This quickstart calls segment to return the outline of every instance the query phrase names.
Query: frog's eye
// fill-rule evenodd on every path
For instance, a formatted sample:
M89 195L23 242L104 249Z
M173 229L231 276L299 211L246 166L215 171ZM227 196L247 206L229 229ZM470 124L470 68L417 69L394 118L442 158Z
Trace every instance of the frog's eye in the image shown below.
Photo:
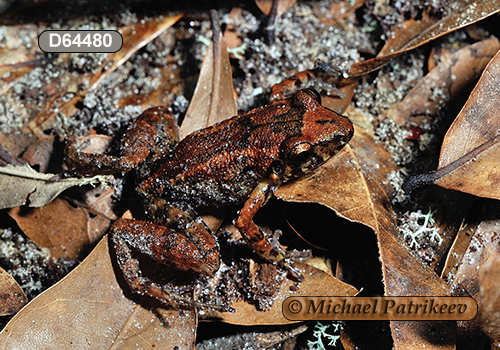
M293 146L289 151L287 155L287 159L291 162L297 164L301 164L306 162L314 152L314 147L311 143L307 142L302 142Z
M309 88L301 90L304 92L314 99L314 100L320 104L321 104L321 96L317 90L310 88Z
M285 172L285 165L280 161L276 161L271 164L271 169L272 173L277 175L280 176L284 174Z

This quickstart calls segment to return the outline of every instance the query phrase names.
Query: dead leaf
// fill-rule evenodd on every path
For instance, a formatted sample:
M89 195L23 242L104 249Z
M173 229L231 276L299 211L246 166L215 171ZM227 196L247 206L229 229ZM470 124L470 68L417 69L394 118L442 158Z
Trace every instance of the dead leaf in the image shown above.
M39 172L44 173L49 172L49 164L54 155L54 144L56 141L56 136L50 136L39 140L28 145L22 156L22 160L26 161L31 167L36 168ZM63 155L62 152L63 148L61 144L59 148L61 151L60 156L56 163L62 164L63 158L62 160ZM63 171L61 166L57 171L53 171L54 173Z
M462 110L450 127L443 141L438 169L446 166L469 153L487 142L491 141L494 137L500 133L500 119L497 117L500 112L500 102L497 98L500 90L500 52L498 52L485 69L479 81Z
M415 121L415 117L432 117L467 85L476 80L494 55L500 50L500 44L497 38L490 38L463 48L452 54L433 69L422 79L416 84L403 100L389 109L386 116L399 124L411 123L414 124L424 124L419 120Z
M57 179L55 174L46 174L37 172L31 168L28 164L21 166L6 165L0 168L0 187L5 190L0 202L0 209L17 207L29 203L29 207L40 207L49 203L63 191L71 187L100 182L105 184L105 178L101 176L90 178L75 178Z
M22 77L26 74L30 72L34 67L41 66L43 62L42 60L37 60L33 59L25 62L13 64L0 64L0 94L4 94ZM4 57L0 57L1 60Z
M179 131L181 139L192 132L209 126L233 116L237 115L236 98L235 100L232 78L232 72L226 45L221 33L219 23L214 23L214 41L209 47L201 68L200 73L193 97L189 106L184 120Z
M497 201L486 201L481 200L474 206L472 211L465 219L463 226L470 226L473 228L468 231L472 237L466 251L462 255L458 256L458 264L445 276L449 283L457 288L461 288L477 301L480 309L482 308L480 293L481 286L480 277L480 273L482 266L486 265L489 261L500 259L500 238L498 234L500 208ZM459 336L457 343L471 349L480 348L484 345L485 335L479 330L480 322L480 317L477 317L470 321L459 323ZM457 254L457 251L450 251L449 254ZM495 295L490 295L493 299Z
M97 242L104 234L111 224L111 220L94 211L89 210L79 206L72 206L67 201L58 198L43 207L31 209L27 212L20 207L14 208L9 211L9 215L15 220L23 232L38 246L48 248L53 258L64 258L77 260L86 249Z
M489 260L480 268L480 319L481 329L487 334L491 341L491 350L500 347L500 287L499 283L500 279L500 257L496 257Z
M381 50L376 58L353 64L349 73L351 77L366 75L380 68L389 62L394 58L404 53L414 49L451 32L469 25L496 13L500 10L500 0L494 0L480 1L463 0L455 2L458 8L452 10L449 15L441 19L431 16L429 12L424 12L420 20L411 19L401 25L400 29L395 29L391 38Z
M277 17L281 16L284 13L290 9L296 1L297 0L277 0L278 4ZM273 4L273 0L255 0L256 4L259 8L265 15L269 15Z
M9 275L4 269L0 267L0 316L13 315L17 313L27 302L27 298L22 289L12 276Z
M0 145L7 150L12 156L16 157L20 157L25 150L27 146L35 141L36 137L30 132L28 128L21 128L20 130L16 130L11 133L0 133Z
M39 349L61 349L71 347L82 349L111 349L166 348L193 349L196 335L197 318L195 311L185 310L181 312L163 307L160 303L148 298L141 298L136 302L123 292L124 285L117 280L115 269L109 251L108 240L105 236L89 256L74 270L54 286L37 297L19 312L14 317L0 334L0 349L24 348Z
M295 323L295 321L290 321L283 316L282 309L283 302L287 297L292 296L321 295L330 295L353 296L358 292L355 288L339 280L333 276L307 264L296 262L295 267L299 269L305 278L298 286L298 291L290 288L296 283L288 279L281 285L276 295L273 299L273 303L270 309L266 311L259 311L254 305L244 301L240 301L230 304L236 311L232 313L212 311L207 314L208 317L221 319L223 321L231 324L252 326L253 325L275 325Z
M449 129L443 141L438 169L431 173L419 175L409 179L405 187L405 191L409 191L422 184L433 183L445 188L456 190L482 197L500 199L500 120L497 116L500 112L500 103L497 97L500 91L500 51L491 61L486 68L478 83L470 95L468 100Z

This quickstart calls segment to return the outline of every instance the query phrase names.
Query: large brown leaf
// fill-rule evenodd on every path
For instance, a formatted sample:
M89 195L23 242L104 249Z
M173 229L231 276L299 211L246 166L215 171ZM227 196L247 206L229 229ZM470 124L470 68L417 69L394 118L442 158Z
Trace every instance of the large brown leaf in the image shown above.
M461 191L482 197L500 199L500 120L498 116L500 112L500 102L498 98L500 91L500 50L487 66L465 105L449 129L443 141L438 168L435 172L414 177L408 181L408 190L422 183L434 183L445 188Z
M195 312L187 310L180 312L164 307L158 302L145 298L134 301L124 294L123 283L118 281L112 258L109 253L108 240L106 236L92 252L77 268L55 285L33 300L14 317L0 334L0 349L62 349L70 347L81 349L159 349L166 348L193 349L197 321Z

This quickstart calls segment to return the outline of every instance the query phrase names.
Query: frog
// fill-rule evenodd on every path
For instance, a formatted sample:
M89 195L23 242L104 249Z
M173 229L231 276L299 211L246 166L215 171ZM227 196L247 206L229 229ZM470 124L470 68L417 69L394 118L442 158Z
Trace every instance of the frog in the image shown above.
M141 219L120 218L112 224L109 234L119 268L132 291L155 298L166 304L178 307L203 307L207 305L185 297L143 275L136 253L144 254L156 262L178 270L211 277L218 271L220 264L219 245L214 235L197 213L197 208L205 206L218 207L238 205L241 209L234 223L249 247L264 261L282 266L300 280L300 273L293 265L293 258L280 246L275 244L254 221L254 216L282 184L310 175L340 151L352 139L354 128L349 118L321 105L321 95L316 90L309 88L294 91L288 98L278 95L266 105L194 132L179 141L177 125L166 106L146 109L129 127L121 142L120 155L80 153L73 139L67 142L65 163L70 174L82 176L87 175L135 172L137 194L142 203L144 215Z

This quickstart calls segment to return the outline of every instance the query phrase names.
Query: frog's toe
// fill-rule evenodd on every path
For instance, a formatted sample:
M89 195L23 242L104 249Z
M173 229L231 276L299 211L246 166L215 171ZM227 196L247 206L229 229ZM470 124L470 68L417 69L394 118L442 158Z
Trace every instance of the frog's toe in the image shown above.
M286 251L286 257L284 258L293 260L298 259L307 259L312 257L312 253L311 250L297 250L295 249L291 251L289 250Z
M304 276L302 275L302 271L296 267L295 267L293 263L287 260L285 260L282 264L283 267L287 269L290 276L296 280L300 282L304 280Z

